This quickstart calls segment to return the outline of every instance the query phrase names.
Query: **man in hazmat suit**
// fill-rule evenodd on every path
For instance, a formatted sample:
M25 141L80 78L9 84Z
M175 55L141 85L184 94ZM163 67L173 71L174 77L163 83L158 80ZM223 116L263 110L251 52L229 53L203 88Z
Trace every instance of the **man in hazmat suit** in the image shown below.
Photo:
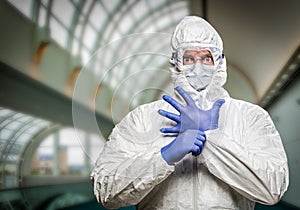
M128 114L113 130L93 169L91 176L94 186L94 193L98 201L106 208L116 208L133 205L137 205L137 209L149 210L160 209L188 210L231 209L247 210L254 209L255 202L271 205L277 203L287 189L289 181L287 159L280 137L268 113L258 106L247 102L230 98L226 90L222 87L226 80L226 59L223 54L223 44L219 35L211 25L200 17L192 16L187 16L178 24L171 38L172 56L170 60L172 81L176 90L173 97L165 95L162 100L140 106Z

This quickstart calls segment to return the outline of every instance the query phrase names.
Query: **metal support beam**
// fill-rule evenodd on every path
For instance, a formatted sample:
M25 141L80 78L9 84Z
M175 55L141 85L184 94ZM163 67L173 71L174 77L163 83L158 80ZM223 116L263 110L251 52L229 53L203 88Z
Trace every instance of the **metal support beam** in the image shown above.
M92 122L89 121L91 115L95 116L99 127L104 137L107 137L111 131L114 125L111 120L97 113L80 103L74 102L72 107L72 100L61 93L37 81L9 66L1 62L0 63L0 106L5 107L47 120L51 122L61 124L59 125L73 127L73 115L72 110L75 106L81 120L80 129L87 132L93 132L90 126Z

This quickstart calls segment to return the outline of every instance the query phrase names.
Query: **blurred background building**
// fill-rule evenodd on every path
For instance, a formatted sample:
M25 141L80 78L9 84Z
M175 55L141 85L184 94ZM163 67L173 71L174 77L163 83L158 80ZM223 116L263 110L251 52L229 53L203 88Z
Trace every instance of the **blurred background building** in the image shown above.
M300 209L300 155L298 151L300 147L300 80L299 76L300 62L300 1L296 0L255 0L249 1L229 0L223 1L213 0L30 0L1 0L0 5L0 204L0 209L105 209L96 203L89 179L89 174L94 163L114 125L130 111L139 105L160 99L164 93L172 94L173 89L168 68L168 60L171 54L169 43L171 34L180 20L187 15L198 15L208 20L221 34L224 44L224 52L228 62L228 78L225 87L232 97L245 100L260 105L269 112L281 135L289 159L290 175L290 187L280 203L274 206L265 206L257 204L256 209ZM133 205L123 209L134 209Z

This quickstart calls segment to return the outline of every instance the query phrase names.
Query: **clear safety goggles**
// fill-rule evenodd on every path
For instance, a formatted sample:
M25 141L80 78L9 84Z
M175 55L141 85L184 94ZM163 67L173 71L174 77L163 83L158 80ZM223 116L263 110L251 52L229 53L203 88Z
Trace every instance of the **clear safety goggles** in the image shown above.
M187 69L191 69L195 65L198 63L204 66L212 68L217 67L221 61L223 57L221 50L216 47L212 45L196 43L185 43L177 48L177 50L173 53L171 61L179 70L184 71Z
M183 55L183 62L182 60L183 65L192 65L197 63L198 62L199 62L204 65L214 66L214 60L211 54L211 52L205 49L201 49L197 50L186 50Z

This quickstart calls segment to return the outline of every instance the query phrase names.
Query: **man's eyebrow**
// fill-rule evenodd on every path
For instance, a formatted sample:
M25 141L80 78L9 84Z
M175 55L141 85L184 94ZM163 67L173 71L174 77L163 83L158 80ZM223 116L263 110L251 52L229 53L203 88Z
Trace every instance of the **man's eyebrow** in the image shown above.
M211 55L211 52L207 51L202 51L202 53L207 55L207 54Z
M201 58L202 56L213 57L211 53L209 52L203 52L203 56L202 54Z

